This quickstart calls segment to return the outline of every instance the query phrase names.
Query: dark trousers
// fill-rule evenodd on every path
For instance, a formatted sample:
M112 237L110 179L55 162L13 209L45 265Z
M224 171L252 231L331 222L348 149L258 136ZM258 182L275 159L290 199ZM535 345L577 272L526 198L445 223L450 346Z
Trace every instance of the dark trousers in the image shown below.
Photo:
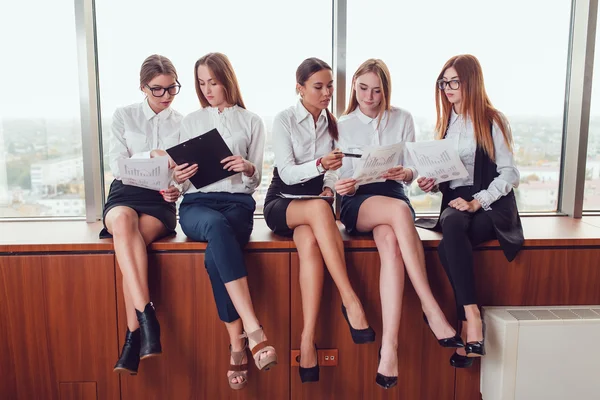
M473 253L472 248L480 243L497 238L492 221L485 211L481 210L475 213L461 211L448 207L441 213L440 222L442 228L443 238L438 247L438 253L442 264L447 274L454 291L458 318L460 320L466 320L464 308L465 305L477 304L476 290L474 276Z
M180 207L180 223L183 231L191 240L208 242L205 254L205 266L210 278L219 317L223 322L232 322L240 318L236 310L226 289L224 284L247 276L242 249L247 243L253 228L253 215L255 208L255 202L251 195L245 194L219 193L193 193L185 196Z

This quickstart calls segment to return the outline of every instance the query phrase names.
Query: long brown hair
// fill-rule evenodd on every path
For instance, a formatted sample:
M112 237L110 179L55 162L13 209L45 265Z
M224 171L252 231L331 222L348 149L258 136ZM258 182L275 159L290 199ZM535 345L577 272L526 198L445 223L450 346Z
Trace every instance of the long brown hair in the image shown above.
M194 67L195 87L198 98L202 107L210 107L210 103L203 94L199 84L198 69L200 65L204 65L208 67L214 79L223 86L227 103L233 105L237 105L242 108L246 108L243 101L237 78L230 61L227 56L221 53L216 52L214 53L209 53L197 60Z
M166 57L155 54L146 58L143 63L140 70L140 89L142 89L154 78L159 75L171 75L175 80L179 79L175 68L170 60Z
M491 160L495 162L495 154L493 141L491 133L491 123L497 124L501 131L508 147L512 152L512 135L509 124L503 114L493 107L485 89L481 65L476 57L468 54L454 56L447 61L438 76L437 80L442 79L446 70L451 67L455 68L459 77L462 100L461 113L466 117L470 118L474 128L476 144L483 149ZM436 126L436 138L441 140L445 136L452 110L452 105L442 91L438 87L436 81L436 111L437 115Z
M325 62L317 58L313 57L304 60L298 67L296 71L296 80L297 84L304 86L305 83L313 74L325 69L332 71L332 68ZM327 121L329 134L333 139L337 141L339 136L338 133L337 124L335 118L327 108L326 109Z
M390 101L391 97L391 75L387 66L382 60L371 58L362 63L354 74L352 80L352 89L348 105L343 114L349 114L355 110L359 106L356 96L356 80L361 76L367 73L372 72L379 77L381 90L383 95L380 103L378 115L378 128L385 111L391 111L391 105Z

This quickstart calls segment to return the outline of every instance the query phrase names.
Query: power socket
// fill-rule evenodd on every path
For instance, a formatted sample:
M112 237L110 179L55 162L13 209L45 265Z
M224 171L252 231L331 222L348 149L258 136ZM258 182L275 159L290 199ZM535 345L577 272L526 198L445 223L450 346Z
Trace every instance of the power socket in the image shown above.
M339 355L338 349L318 349L317 353L319 366L324 367L334 367L338 365ZM291 350L290 356L291 366L294 367L299 367L300 349L296 350Z

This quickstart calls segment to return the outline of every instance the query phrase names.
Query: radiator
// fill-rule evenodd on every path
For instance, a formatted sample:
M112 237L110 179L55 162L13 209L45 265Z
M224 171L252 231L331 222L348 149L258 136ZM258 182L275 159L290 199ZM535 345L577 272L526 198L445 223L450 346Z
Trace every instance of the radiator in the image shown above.
M600 400L600 304L595 306L535 307L483 307L483 314L486 327L485 334L487 355L482 358L480 387L483 400Z

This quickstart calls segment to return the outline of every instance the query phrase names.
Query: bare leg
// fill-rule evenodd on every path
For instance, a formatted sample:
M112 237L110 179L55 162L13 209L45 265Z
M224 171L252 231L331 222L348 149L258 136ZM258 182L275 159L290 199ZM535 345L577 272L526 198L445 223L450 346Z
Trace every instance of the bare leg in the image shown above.
M482 322L480 312L478 307L476 304L464 305L465 315L467 319L467 340L470 342L482 341L483 339Z
M380 279L380 292L383 321L383 327L381 357L378 372L386 376L398 376L398 359L397 354L399 329L401 316L403 291L404 287L404 266L394 231L389 225L379 225L373 229L373 236L379 252L381 262Z
M302 301L303 318L304 323L301 340L300 351L301 355L300 360L300 365L305 368L315 366L317 362L316 354L314 346L316 326L322 294L324 277L324 269L322 256L312 229L307 225L300 225L294 229L294 234L293 238L297 248L300 262L300 268L299 277Z
M364 329L369 326L361 303L351 285L347 272L342 239L328 203L322 200L315 200L303 201L293 200L287 208L286 217L289 228L293 229L302 225L307 225L311 228L319 247L327 268L340 293L343 304L346 308L351 325L356 329Z
M359 212L357 227L360 231L370 231L378 225L387 224L391 226L395 233L405 267L413 286L421 302L422 308L436 337L440 339L454 336L456 332L447 321L443 313L431 291L426 273L424 253L422 243L414 225L413 217L407 204L401 200L380 196L375 196L366 200L362 205Z

